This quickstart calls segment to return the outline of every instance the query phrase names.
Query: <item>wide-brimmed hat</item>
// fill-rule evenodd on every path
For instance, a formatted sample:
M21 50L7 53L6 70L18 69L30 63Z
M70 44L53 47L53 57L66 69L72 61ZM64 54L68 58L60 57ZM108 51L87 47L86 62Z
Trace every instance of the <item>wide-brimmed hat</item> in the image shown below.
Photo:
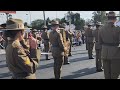
M102 24L100 23L102 22L98 22L95 24L100 26L104 24Z
M59 25L59 22L56 20L52 20L51 24L52 26L55 25Z
M120 16L117 16L115 12L111 11L108 13L106 13L106 16L109 17L120 17Z
M33 29L32 32L38 32L38 30L37 29Z
M65 22L64 24L63 22L61 25L62 28L65 28L66 26Z
M42 29L48 29L48 28L45 24L44 26L43 24Z
M20 19L9 19L6 23L6 27L0 30L20 30L31 29L29 28L24 26L24 24L22 20Z
M92 23L88 23L88 26L92 26Z

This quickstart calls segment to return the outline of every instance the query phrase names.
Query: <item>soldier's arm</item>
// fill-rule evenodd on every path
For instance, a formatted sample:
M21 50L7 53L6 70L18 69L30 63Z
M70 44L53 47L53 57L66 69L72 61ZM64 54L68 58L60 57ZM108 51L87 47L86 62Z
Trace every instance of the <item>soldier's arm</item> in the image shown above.
M68 33L70 36L74 36L74 34L72 32L68 31Z
M62 35L61 33L58 33L58 42L60 47L64 52L65 47L64 49L64 45Z
M28 57L28 55L26 54L23 48L16 48L14 50L15 51L15 54L14 55L15 55L17 61L16 62L17 62L17 64L24 71L28 73L35 73L36 69L38 67L38 62L36 62L36 60L34 60L34 58L30 58L30 57ZM36 58L35 58L36 59Z
M20 41L20 42L23 47L23 48L28 49L29 49L29 44L28 46L24 39Z

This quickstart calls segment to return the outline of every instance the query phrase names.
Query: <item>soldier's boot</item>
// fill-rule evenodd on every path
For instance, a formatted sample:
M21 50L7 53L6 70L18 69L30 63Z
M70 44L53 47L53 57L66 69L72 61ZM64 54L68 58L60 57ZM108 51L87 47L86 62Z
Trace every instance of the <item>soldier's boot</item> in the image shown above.
M68 56L64 56L64 65L69 64L70 64L69 59L68 61Z
M89 50L88 51L89 59L94 59L92 55L92 50L87 49Z
M96 50L96 71L99 72L103 71L102 68L102 64L101 60L100 51L98 50Z
M61 79L61 70L57 65L56 67L55 65L54 70L55 79Z
M48 55L46 55L46 60L50 60L48 57Z

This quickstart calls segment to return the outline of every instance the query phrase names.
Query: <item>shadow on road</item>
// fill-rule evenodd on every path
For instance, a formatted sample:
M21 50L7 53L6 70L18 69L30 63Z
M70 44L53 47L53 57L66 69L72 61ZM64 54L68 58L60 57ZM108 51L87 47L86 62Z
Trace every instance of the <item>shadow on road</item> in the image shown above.
M0 60L0 63L7 61L5 60Z
M70 59L71 64L73 62L75 62L87 60L95 60L93 59L89 59L88 56L79 58Z
M52 67L55 65L52 63L50 63L45 65L41 65L36 69L38 70L41 69L39 70Z
M94 68L86 68L73 72L72 71L72 75L63 76L62 79L72 79L79 78L79 77L92 74L97 73L96 71L96 67L92 67Z
M0 64L0 68L3 68L8 66L5 64L1 65Z
M13 75L9 72L5 73L0 73L0 78L2 78L11 76Z

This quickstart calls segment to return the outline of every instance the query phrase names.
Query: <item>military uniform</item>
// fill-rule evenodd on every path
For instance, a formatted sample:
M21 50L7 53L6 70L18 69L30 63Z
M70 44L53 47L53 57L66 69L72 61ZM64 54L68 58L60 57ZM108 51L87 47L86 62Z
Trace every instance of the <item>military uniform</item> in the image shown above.
M36 79L36 75L35 74L37 66L38 68L39 60L41 60L37 58L40 58L37 53L37 50L35 54L34 52L35 55L31 55L29 50L29 46L26 44L24 39L20 41L20 40L8 37L7 36L8 44L6 50L6 61L8 68L12 74L12 79ZM11 19L7 21L6 29L2 29L5 30L15 30L12 32L19 30L25 30L24 25L22 20L18 19ZM17 38L19 38L18 36Z
M97 29L93 31L93 35L95 38L95 43L96 57L96 70L98 71L102 71L102 66L101 55L101 51L102 47L98 42L98 38L99 28L97 28ZM97 23L97 25L101 26L100 25L102 24Z
M51 49L52 55L54 59L54 71L55 79L60 79L61 77L61 73L62 67L64 60L64 55L65 47L63 42L62 33L61 35L60 31L56 30L54 30L50 32L49 39L52 46ZM52 21L52 25L58 25L60 24L56 21Z
M113 25L113 21L112 23L109 19L108 22L100 29L99 36L99 42L102 46L101 59L103 60L103 64L105 79L115 79L119 78L120 72L120 49L119 45L120 41L120 27L116 27ZM108 17L111 17L111 15L114 20L115 18L116 17L114 12L109 12Z
M50 48L49 37L49 33L47 31L43 31L41 36L44 41L43 40L45 52L47 52L48 53ZM46 55L46 60L50 60L48 57L48 55ZM44 25L43 29L46 29L47 29L47 27L45 28L45 27Z
M68 37L70 41L70 47L69 52L69 56L72 56L71 52L72 42L72 38L74 34L70 31L67 31Z
M93 59L92 54L93 56L92 51L93 53L94 40L93 33L92 35L93 30L89 28L87 28L87 30L85 32L86 40L88 52L89 59Z
M68 33L69 32L65 31L64 27L63 30L61 27L60 32L62 35L63 40L64 44L64 47L65 45L67 49L64 53L64 64L69 64L68 55L69 55L70 45L70 41L68 37Z

